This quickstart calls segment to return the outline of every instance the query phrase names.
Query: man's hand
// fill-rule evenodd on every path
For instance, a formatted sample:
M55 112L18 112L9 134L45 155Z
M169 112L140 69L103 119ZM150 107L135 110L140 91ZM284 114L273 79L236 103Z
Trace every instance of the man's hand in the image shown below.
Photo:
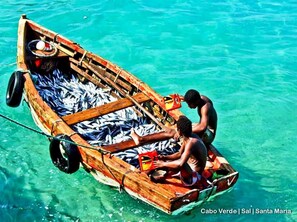
M164 155L159 155L157 156L158 160L166 160L166 156Z
M174 137L173 137L175 141L179 141L180 136L178 132L177 131L174 135Z
M177 94L181 100L182 101L184 101L184 96Z
M164 163L166 162L159 160L154 161L153 163L155 167L156 168L160 168L164 167Z

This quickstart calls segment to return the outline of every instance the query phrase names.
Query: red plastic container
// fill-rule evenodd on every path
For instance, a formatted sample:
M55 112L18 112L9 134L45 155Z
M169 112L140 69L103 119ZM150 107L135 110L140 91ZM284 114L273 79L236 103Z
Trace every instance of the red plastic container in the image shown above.
M168 111L180 108L181 106L181 99L178 94L172 94L169 96L163 97L163 101L165 105L165 109Z
M155 167L153 163L154 160L158 160L157 159L158 154L156 150L148 152L139 154L139 158L140 167L141 171L147 172L152 170L156 168Z

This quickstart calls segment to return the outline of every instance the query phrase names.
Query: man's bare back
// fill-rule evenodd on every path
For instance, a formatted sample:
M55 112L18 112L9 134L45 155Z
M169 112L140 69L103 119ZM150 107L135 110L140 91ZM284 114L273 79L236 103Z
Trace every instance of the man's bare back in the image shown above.
M216 110L214 108L212 101L207 97L203 95L201 95L201 98L204 102L205 100L205 105L201 107L201 108L200 110L198 106L197 110L198 114L200 117L201 119L201 109L203 109L204 107L205 106L209 106L207 107L208 111L208 127L213 130L214 130L214 133L216 133L217 125L217 121L218 119Z
M187 145L191 148L190 153L191 153L190 157L187 162L190 166L192 170L202 174L203 171L205 167L207 158L207 151L205 146L202 141L196 134L192 134L192 135L189 140Z
M201 137L206 145L207 145L211 144L215 137L217 128L217 121L218 119L216 111L213 105L213 103L208 97L201 95L198 91L191 89L189 90L188 90L183 98L186 103L188 104L189 108L193 109L197 108L197 112L200 118L199 123L194 125L193 126L193 133L195 133Z

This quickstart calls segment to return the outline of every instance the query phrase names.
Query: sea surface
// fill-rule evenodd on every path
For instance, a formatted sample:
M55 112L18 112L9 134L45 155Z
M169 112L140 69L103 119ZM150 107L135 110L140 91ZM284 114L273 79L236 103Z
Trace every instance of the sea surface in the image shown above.
M167 1L153 0L109 1L49 0L2 0L0 11L0 113L37 130L27 106L24 102L17 108L6 107L5 97L8 80L11 74L16 68L16 49L18 20L23 13L31 19L78 43L88 50L102 56L134 74L162 95L176 93L183 94L189 89L195 89L212 99L219 116L218 131L214 144L240 174L239 180L232 191L221 196L184 215L170 216L138 200L133 199L127 194L99 183L82 169L71 175L67 175L55 168L50 159L47 138L20 127L0 117L0 222L21 221L137 221L145 222L176 221L186 222L195 221L297 221L297 120L297 0L282 1L278 0L235 0L209 1L179 0ZM182 111L194 122L199 121L196 111L183 106Z

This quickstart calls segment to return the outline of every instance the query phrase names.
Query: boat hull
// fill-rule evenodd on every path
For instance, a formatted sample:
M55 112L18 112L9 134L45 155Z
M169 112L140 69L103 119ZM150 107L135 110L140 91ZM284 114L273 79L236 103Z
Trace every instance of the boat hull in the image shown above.
M118 144L111 144L103 146L92 146L73 126L78 123L91 120L99 116L118 111L131 106L136 112L143 113L161 130L166 126L173 127L181 113L178 109L167 111L162 97L146 84L136 77L118 66L103 58L87 51L77 44L66 38L37 24L23 16L19 20L17 63L18 69L22 70L24 78L24 96L36 124L45 134L49 135L50 140L57 135L67 135L77 146L80 156L80 162L84 169L89 172L100 182L126 191L131 195L169 214L177 214L185 212L215 196L230 190L236 182L239 175L212 144L209 150L209 166L204 173L205 178L210 178L216 170L223 169L226 173L218 178L214 178L206 184L199 187L184 187L178 178L168 178L164 183L154 183L145 172L141 172L140 169L117 157L115 153L137 147L133 140L126 141ZM37 71L43 71L40 64L60 64L64 64L57 67L76 73L81 82L91 82L101 89L111 88L118 100L111 103L63 116L59 115L42 97L37 89L32 73ZM37 48L35 53L28 51L28 44L37 39L45 40L58 50L52 55L39 55Z

